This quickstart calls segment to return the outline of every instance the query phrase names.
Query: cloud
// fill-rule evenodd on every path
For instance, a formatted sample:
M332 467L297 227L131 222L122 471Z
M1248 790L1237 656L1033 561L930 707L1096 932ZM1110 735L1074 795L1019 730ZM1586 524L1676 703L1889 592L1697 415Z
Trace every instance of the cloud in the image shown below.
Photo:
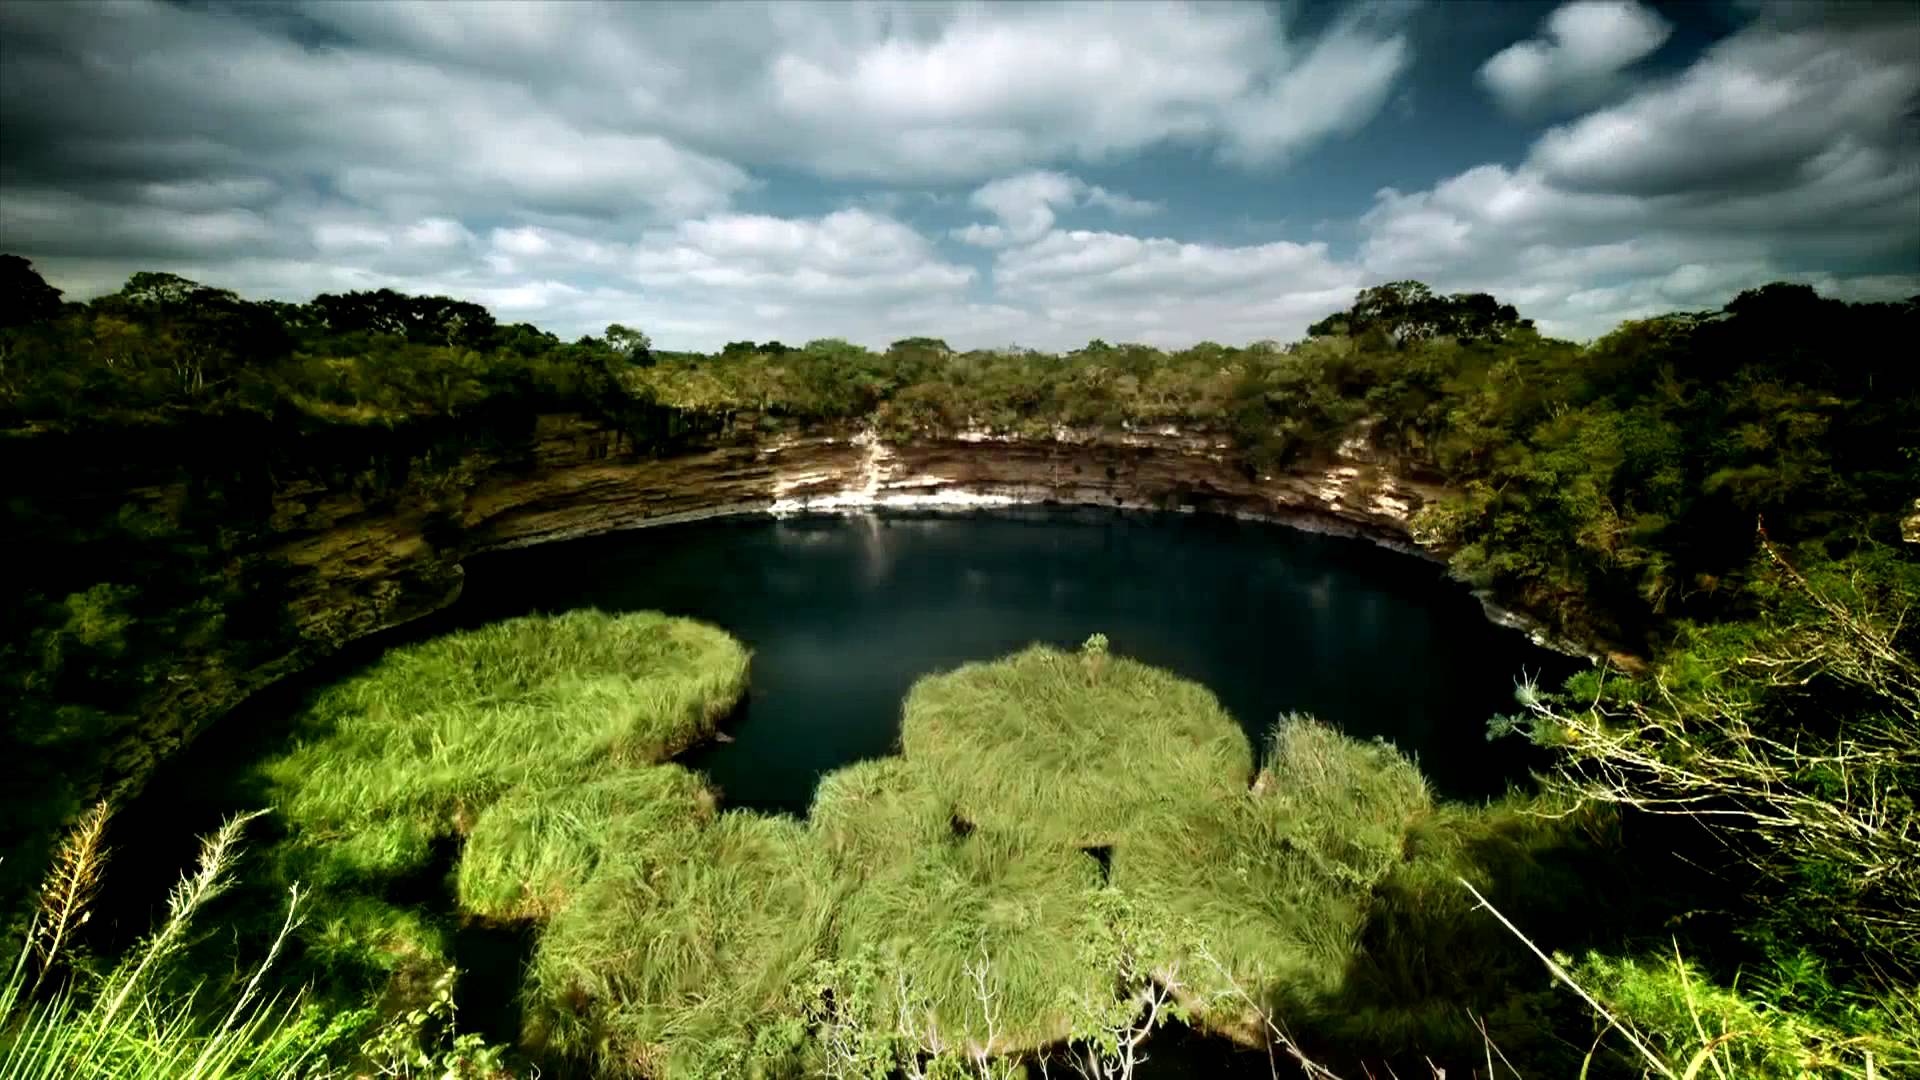
M790 301L843 301L949 292L965 288L975 278L973 269L942 261L922 235L897 220L853 208L814 219L790 219L759 215L726 214L685 222L669 234L649 237L636 248L633 279L655 287L731 290Z
M1334 134L1356 131L1379 112L1412 59L1406 37L1396 34L1383 36L1350 22L1327 33L1298 63L1271 74L1265 89L1230 105L1225 155L1232 161L1251 164L1285 159Z
M964 243L985 248L1032 242L1047 233L1054 225L1057 211L1082 207L1097 207L1121 216L1142 216L1159 211L1161 205L1107 190L1058 171L1033 171L991 181L972 192L968 203L997 217L998 224L974 223L952 231L952 236Z
M1543 134L1518 166L1482 165L1414 193L1384 189L1362 221L1360 260L1372 278L1419 276L1446 287L1486 289L1518 304L1551 331L1584 338L1604 332L1621 319L1684 307L1717 306L1740 289L1775 280L1800 281L1863 300L1920 294L1920 145L1912 139L1912 111L1920 96L1920 20L1882 10L1832 22L1762 18L1712 47L1680 74Z
M1091 337L1179 346L1205 339L1236 341L1298 337L1312 319L1349 303L1363 280L1359 267L1334 259L1325 244L1280 242L1239 246L1203 244L1109 232L1054 230L1033 244L1001 251L994 261L993 276L995 298L1031 313L1025 325L1026 341L1041 347L1075 347Z
M477 6L384 4L313 6L302 14L373 53L538 87L542 105L576 119L640 128L725 160L803 169L828 177L902 182L967 181L1045 163L1102 160L1169 141L1217 145L1246 161L1273 161L1368 120L1406 65L1407 43L1389 27L1370 28L1351 18L1318 39L1296 40L1287 21L1265 6L1181 3L1116 5L778 4L741 19L739 9L666 5L486 5Z
M1920 21L1884 26L1790 32L1754 29L1717 45L1679 77L1546 134L1535 147L1529 162L1556 182L1573 189L1647 196L1779 190L1805 185L1810 170L1832 169L1840 163L1830 156L1878 155L1869 171L1897 170L1915 161L1911 108L1920 89Z
M1443 289L1492 290L1561 334L1590 337L1630 314L1721 303L1738 288L1784 277L1867 297L1920 292L1920 151L1911 124L1920 84L1920 19L1898 4L1834 9L1817 20L1793 4L1768 6L1677 74L1631 86L1622 75L1657 33L1630 5L1567 4L1542 28L1539 65L1507 86L1544 107L1588 109L1540 135L1523 155L1380 191L1359 218L1330 222L1341 243L1195 243L1184 211L1088 183L1144 162L1181 162L1200 182L1166 190L1218 193L1204 173L1218 167L1320 182L1304 154L1366 123L1407 83L1414 56L1393 9L1366 9L1308 33L1280 7L1248 5L770 5L762 8L576 4L201 4L1 4L0 249L23 253L76 299L113 290L134 270L167 269L259 297L384 287L469 297L572 337L616 321L645 327L663 347L714 347L728 340L846 336L872 345L923 333L965 344L1074 346L1091 337L1161 343L1291 337L1374 281L1418 276ZM1404 154L1371 162L1389 177L1424 168L1432 148L1409 142Z
M1501 106L1511 112L1525 114L1551 107L1577 107L1594 103L1621 87L1623 70L1654 52L1672 34L1672 27L1654 11L1632 0L1575 0L1556 9L1544 23L1544 38L1518 42L1490 58L1480 69L1479 79Z

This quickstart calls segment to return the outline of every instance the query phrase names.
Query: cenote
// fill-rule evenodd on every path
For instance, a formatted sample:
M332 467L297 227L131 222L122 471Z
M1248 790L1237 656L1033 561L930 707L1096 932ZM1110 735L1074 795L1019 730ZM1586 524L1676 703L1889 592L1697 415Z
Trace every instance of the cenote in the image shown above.
M805 816L821 775L851 763L898 752L903 699L917 678L1043 643L1066 649L1104 633L1115 653L1196 681L1212 691L1257 748L1278 716L1303 712L1358 738L1383 737L1414 759L1440 796L1475 803L1525 779L1529 750L1519 739L1486 740L1486 719L1514 709L1514 681L1527 676L1553 686L1585 662L1534 646L1521 632L1490 622L1478 601L1436 563L1353 538L1208 516L1033 508L1014 512L727 518L588 538L472 558L461 599L444 612L355 647L336 660L258 696L209 738L165 766L142 801L169 813L124 815L135 833L163 825L169 835L121 841L142 864L147 897L186 860L179 824L250 804L243 793L213 794L204 779L274 750L303 695L349 674L393 646L521 615L593 608L606 612L655 611L711 622L751 650L748 693L713 740L676 758L710 777L727 806ZM512 1041L519 1023L515 995L531 942L528 933L468 928L451 943L461 969L461 1022L499 1041ZM1175 1027L1157 1036L1141 1077L1268 1075L1267 1057ZM445 905L443 888L427 882L414 902ZM146 926L149 910L119 912L124 926Z

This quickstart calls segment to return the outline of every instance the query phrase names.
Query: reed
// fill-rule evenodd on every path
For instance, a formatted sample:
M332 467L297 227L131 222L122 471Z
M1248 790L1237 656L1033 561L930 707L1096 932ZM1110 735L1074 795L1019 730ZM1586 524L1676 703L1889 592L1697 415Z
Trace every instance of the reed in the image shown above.
M98 887L102 860L101 836L108 811L103 804L88 812L66 839L42 895L42 909L0 991L0 1075L13 1080L250 1080L314 1074L325 1046L338 1034L304 1008L300 995L280 996L265 991L264 980L301 920L302 898L297 889L289 894L277 934L249 974L224 983L199 983L182 992L165 981L197 916L231 885L242 829L259 814L236 815L203 840L195 867L184 873L169 894L166 919L122 959L97 977L81 975L51 987L28 973L36 961L42 973L67 960L71 934L45 932L45 919L57 919L69 929L84 921L87 897Z

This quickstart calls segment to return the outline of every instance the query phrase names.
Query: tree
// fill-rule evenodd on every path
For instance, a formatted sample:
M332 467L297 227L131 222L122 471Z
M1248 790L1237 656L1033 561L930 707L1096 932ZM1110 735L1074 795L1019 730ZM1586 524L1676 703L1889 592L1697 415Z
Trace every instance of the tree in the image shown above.
M92 302L94 314L112 316L143 328L141 350L153 365L173 367L182 388L197 394L207 386L210 375L216 380L244 367L280 359L292 350L293 340L286 317L274 305L251 302L228 290L213 288L171 273L142 272L134 274L119 292Z
M890 344L887 352L930 352L942 356L950 355L953 351L943 339L920 336L901 339Z
M32 267L30 261L17 255L0 255L0 328L26 325L51 319L60 314L62 291L48 285Z
M133 274L115 297L129 305L150 308L180 307L238 300L232 291L215 289L172 273L156 272L140 272Z
M1460 293L1437 297L1425 283L1408 280L1370 287L1359 292L1352 307L1311 325L1307 332L1314 337L1342 334L1357 338L1377 333L1398 347L1446 336L1462 341L1499 341L1516 332L1532 330L1532 321L1520 318L1516 309L1485 293Z
M608 326L605 333L605 339L609 347L621 354L631 363L637 366L648 367L654 365L650 339L642 332L616 323Z
M436 296L415 297L389 289L318 295L308 306L317 314L317 322L333 335L370 333L403 338L411 343L483 350L493 347L498 329L493 315L479 304Z

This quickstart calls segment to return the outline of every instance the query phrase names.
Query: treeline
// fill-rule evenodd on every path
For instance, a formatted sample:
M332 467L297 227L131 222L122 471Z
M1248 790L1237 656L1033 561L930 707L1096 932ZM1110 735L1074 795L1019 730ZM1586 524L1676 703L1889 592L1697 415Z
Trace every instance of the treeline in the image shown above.
M21 433L203 422L210 416L259 418L249 437L329 427L388 427L465 414L484 426L546 410L588 410L633 421L645 442L691 431L779 431L859 423L901 440L981 429L1044 439L1058 427L1172 425L1228 435L1256 471L1323 456L1357 432L1410 467L1435 470L1464 496L1422 520L1423 538L1456 553L1456 569L1519 605L1567 622L1566 630L1644 652L1673 616L1722 612L1753 553L1753 523L1762 516L1782 543L1867 534L1891 542L1920 457L1920 366L1906 357L1920 324L1920 302L1848 305L1784 283L1746 292L1718 312L1686 312L1629 323L1587 347L1543 336L1513 308L1483 294L1440 296L1415 281L1372 287L1293 344L1199 345L1176 351L1095 341L1073 352L955 351L936 338L908 338L878 352L829 338L798 347L740 340L713 355L655 352L643 333L618 325L569 343L527 324L501 325L478 304L385 291L322 295L307 304L257 303L167 274L136 274L118 294L67 305L17 256L0 260L0 427Z

